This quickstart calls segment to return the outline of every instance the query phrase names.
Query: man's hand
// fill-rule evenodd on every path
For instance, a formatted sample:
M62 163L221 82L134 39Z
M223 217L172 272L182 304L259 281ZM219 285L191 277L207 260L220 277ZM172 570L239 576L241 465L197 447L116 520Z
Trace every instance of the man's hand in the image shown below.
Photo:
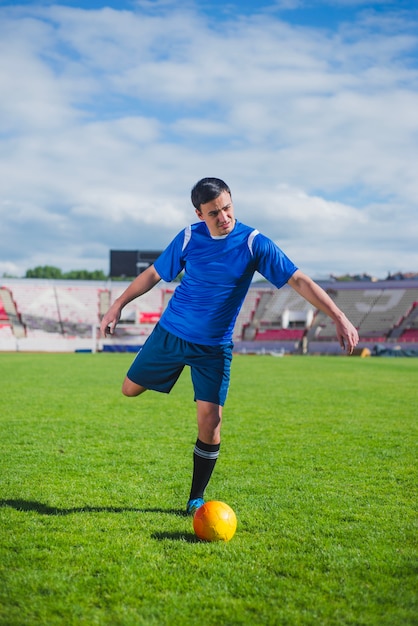
M298 269L288 281L289 285L316 308L320 310L330 317L335 323L337 336L341 347L350 355L353 351L359 340L358 332L345 315L322 288L309 277Z
M116 326L120 319L121 313L121 309L115 302L101 320L100 330L101 334L105 337L109 335L113 335Z
M336 331L337 335L341 348L346 350L347 354L351 355L356 345L358 344L359 338L357 330L345 316L337 321L336 322Z
M131 301L147 292L159 282L161 279L153 264L147 268L147 269L137 276L119 297L114 302L102 319L100 327L100 331L104 337L114 334L115 328L120 319L123 308Z

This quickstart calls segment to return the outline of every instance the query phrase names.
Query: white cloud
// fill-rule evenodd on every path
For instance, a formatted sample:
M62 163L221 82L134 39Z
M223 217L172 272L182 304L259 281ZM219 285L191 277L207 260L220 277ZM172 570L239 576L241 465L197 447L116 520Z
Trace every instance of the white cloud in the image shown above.
M163 247L181 227L194 219L188 191L198 178L211 174L228 180L241 218L280 242L293 259L314 273L368 271L384 275L390 269L414 270L418 264L418 252L411 236L416 220L418 141L418 69L416 55L418 36L403 14L391 12L385 17L367 11L338 29L301 28L270 15L240 16L221 22L198 13L191 4L151 4L140 2L135 12L111 9L89 11L56 5L0 9L0 167L3 199L0 210L3 228L14 245L0 250L0 268L18 267L21 273L37 264L64 264L64 270L82 266L107 268L107 248ZM22 231L25 223L32 226L33 241Z

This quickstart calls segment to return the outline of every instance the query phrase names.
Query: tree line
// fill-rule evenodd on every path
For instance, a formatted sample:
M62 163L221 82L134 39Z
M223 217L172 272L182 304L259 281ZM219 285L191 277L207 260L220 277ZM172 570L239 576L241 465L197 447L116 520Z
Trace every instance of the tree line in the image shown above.
M56 267L46 265L48 266L38 266L32 269L26 270L25 278L52 279L86 280L105 280L108 278L102 270L96 270L92 271L84 270L71 270L67 272L62 272L62 270Z

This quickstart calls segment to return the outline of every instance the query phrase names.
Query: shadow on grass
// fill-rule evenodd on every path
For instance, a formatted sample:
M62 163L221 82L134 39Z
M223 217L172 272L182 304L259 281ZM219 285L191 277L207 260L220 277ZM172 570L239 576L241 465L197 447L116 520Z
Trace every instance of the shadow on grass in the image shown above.
M183 541L190 543L201 543L201 540L197 536L192 533L176 532L156 532L151 535L152 538L160 541L164 540Z
M19 499L6 499L0 501L0 508L8 507L20 511L30 511L49 516L61 516L80 513L122 513L126 512L147 513L160 513L171 514L184 517L186 514L183 510L177 509L149 508L112 507L102 507L88 506L69 508L64 508L52 507L37 501L30 501Z

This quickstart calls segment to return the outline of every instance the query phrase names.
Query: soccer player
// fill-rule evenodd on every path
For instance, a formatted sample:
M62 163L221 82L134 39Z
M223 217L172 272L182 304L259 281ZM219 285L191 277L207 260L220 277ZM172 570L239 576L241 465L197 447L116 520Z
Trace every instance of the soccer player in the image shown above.
M130 397L138 396L147 390L169 393L186 365L190 367L197 412L197 440L194 448L192 482L186 512L192 515L204 502L204 494L219 454L222 413L228 390L232 355L232 335L235 322L256 270L278 288L288 284L316 308L328 315L334 322L341 347L351 354L358 341L358 332L323 289L298 269L274 242L256 230L236 220L230 189L226 183L216 178L203 178L192 188L191 198L199 222L187 227L177 235L154 263L135 278L123 293L114 302L102 319L100 332L112 335L120 318L122 309L131 301L149 291L162 279L167 282L174 280L183 269L184 275L156 326L133 362L123 382L122 393Z

